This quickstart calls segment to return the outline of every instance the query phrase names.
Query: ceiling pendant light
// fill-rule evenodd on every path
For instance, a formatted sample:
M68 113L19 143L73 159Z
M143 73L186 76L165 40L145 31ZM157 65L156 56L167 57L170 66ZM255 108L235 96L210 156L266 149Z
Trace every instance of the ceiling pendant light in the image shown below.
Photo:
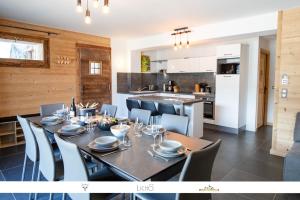
M96 8L100 7L99 6L99 0L94 0L93 2L93 6Z
M183 47L182 38L182 34L186 34L186 46L184 47L189 48L190 42L188 38L188 34L192 31L187 27L183 27L181 28L174 29L174 32L170 35L174 36L175 40L174 46L174 50L177 50L177 48L181 49ZM176 36L179 35L179 45L177 45L177 43Z
M176 52L177 48L176 35L177 34L174 34L174 40L175 40L174 45L174 49Z
M102 8L103 13L108 14L110 10L109 5L109 0L104 0L104 4L103 9Z
M187 39L186 44L186 48L189 48L189 42L190 44L188 34L190 33L186 33L186 37Z
M86 24L90 24L91 22L90 11L88 7L88 0L87 1L87 7L85 17L85 22Z
M81 4L81 0L77 0L77 4L76 11L80 13L83 11L82 5Z

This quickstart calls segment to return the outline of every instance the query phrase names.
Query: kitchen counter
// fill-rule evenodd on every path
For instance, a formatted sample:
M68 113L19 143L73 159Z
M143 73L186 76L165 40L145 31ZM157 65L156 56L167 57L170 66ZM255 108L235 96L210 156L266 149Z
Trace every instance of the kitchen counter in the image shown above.
M141 101L151 101L159 103L171 104L178 105L188 105L200 102L202 102L202 99L196 99L186 98L172 97L164 96L152 95L148 95L146 96L135 96L127 98L129 99L133 99Z
M196 97L213 97L216 95L213 93L204 93L200 94L202 93L186 92L178 92L178 93L167 91L162 91L158 90L152 91L147 90L145 91L137 91L121 92L117 92L120 94L126 94L137 95L152 94L159 93L164 94L185 95L192 95Z

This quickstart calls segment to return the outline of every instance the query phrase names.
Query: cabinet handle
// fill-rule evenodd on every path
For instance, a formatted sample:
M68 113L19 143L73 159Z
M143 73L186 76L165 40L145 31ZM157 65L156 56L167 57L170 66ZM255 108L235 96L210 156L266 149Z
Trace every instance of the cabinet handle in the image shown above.
M232 53L225 53L224 56L232 55Z
M184 71L178 71L181 72L186 72Z
M233 77L229 75L228 75L224 75L224 77Z

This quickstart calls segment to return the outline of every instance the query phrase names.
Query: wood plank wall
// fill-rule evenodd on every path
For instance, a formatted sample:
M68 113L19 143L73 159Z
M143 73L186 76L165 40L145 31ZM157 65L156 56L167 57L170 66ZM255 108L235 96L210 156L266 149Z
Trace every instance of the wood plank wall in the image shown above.
M276 58L275 81L275 97L274 118L271 154L282 156L285 156L289 149L293 143L293 135L296 113L300 111L300 8L293 9L284 11L280 11L278 17L278 22ZM288 85L281 85L281 78L282 74L287 74L289 78L289 82ZM284 99L279 96L282 88L288 88L288 98Z
M79 68L77 55L76 43L102 46L106 47L110 47L110 38L101 37L68 31L17 22L5 19L0 19L0 25L8 25L58 33L57 35L49 35L44 33L13 28L7 28L0 26L0 31L2 32L41 36L49 38L50 54L50 69L34 68L0 67L0 117L14 116L18 114L30 114L39 112L39 106L43 104L61 102L69 104L73 96L79 99L80 92L79 89L80 80L79 75ZM59 56L68 56L71 60L71 64L58 64L57 60Z

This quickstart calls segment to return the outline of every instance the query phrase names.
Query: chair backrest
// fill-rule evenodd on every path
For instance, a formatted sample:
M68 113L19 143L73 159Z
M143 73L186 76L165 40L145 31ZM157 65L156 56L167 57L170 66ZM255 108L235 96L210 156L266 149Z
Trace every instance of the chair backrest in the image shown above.
M179 181L211 181L211 174L215 158L221 143L221 142L220 138L219 140L210 146L204 149L197 151L192 151L188 156L183 167L182 171L180 175ZM186 199L190 200L207 199L211 199L211 195L209 194L176 194L176 200L182 200Z
M132 108L129 119L132 121L135 121L138 117L138 121L140 122L143 122L144 125L148 125L151 117L151 111L147 110L139 109L134 108L133 110Z
M64 181L88 181L89 179L88 172L85 164L80 151L78 147L74 144L63 140L56 134L54 136L61 153L63 159L64 169ZM68 195L74 200L82 200L87 199L87 200L91 197L90 196L89 194L72 194L72 193Z
M187 116L183 116L167 114L163 114L161 120L161 124L166 130L182 134L186 135L188 130L188 126L189 120Z
M55 160L52 147L48 138L46 134L43 129L44 128L39 127L34 124L30 122L30 126L35 136L39 149L39 157L40 155L39 164L39 169L45 178L49 181L54 181L55 177Z
M25 139L26 144L25 148L25 152L27 156L28 156L30 160L34 162L37 161L38 157L38 148L36 140L34 135L29 124L28 120L18 115L17 118L22 128Z
M167 104L159 103L158 106L158 111L161 115L164 114L171 114L176 115L176 111L173 104Z
M154 102L150 101L141 101L141 109L148 110L152 111L150 112L153 113L157 112L157 109Z
M55 104L49 104L41 105L40 108L40 115L44 117L45 116L49 116L51 115L56 111L64 108L64 104L62 103L57 103Z
M296 118L294 130L294 141L296 142L300 142L300 113L299 111L296 115Z
M140 109L141 108L139 102L137 100L127 99L126 100L126 104L129 111L130 111L135 108Z
M106 110L106 114L110 116L111 117L115 117L116 112L117 110L117 106L113 105L106 104L102 104L102 106L100 110L100 114L104 114Z

